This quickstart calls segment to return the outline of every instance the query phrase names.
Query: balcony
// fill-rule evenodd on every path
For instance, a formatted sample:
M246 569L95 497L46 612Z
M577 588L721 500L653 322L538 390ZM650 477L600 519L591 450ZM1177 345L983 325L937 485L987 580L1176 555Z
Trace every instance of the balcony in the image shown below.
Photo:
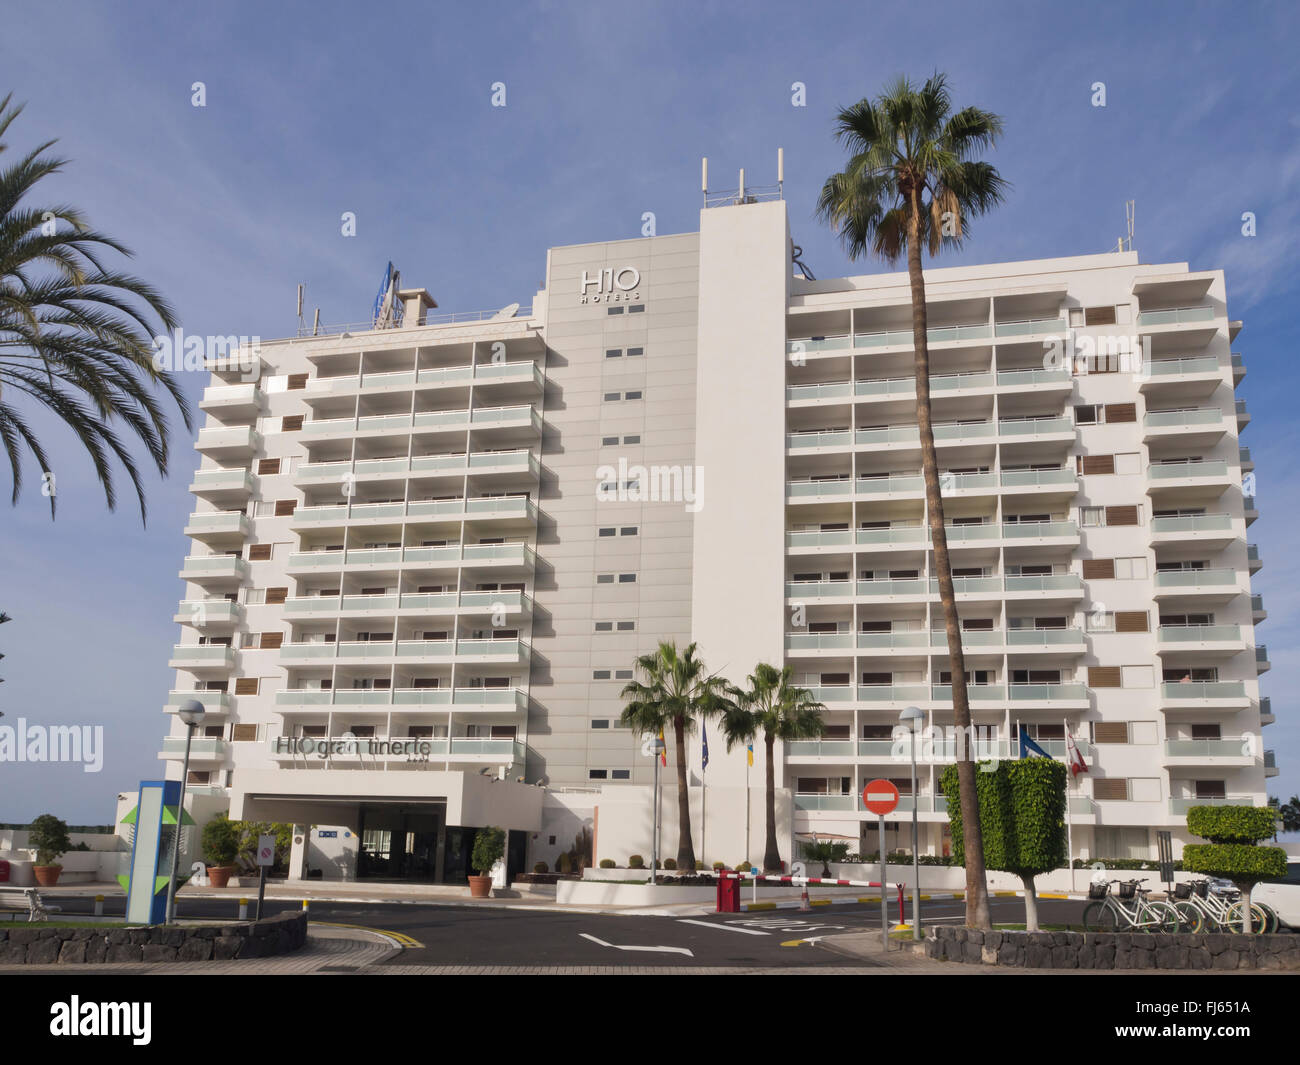
M826 430L791 433L786 433L786 446L788 451L799 452L812 450L845 449L851 446L852 435L849 429Z
M977 651L988 652L1002 647L1006 639L1005 631L998 629L985 630L975 629L961 629L961 642L963 650L973 652ZM930 633L929 644L934 654L946 654L948 650L947 632L942 629L933 629Z
M450 545L443 547L414 547L383 549L319 550L290 554L288 561L288 572L322 573L342 570L364 572L379 570L446 568L454 569L461 563L476 567L531 568L535 562L533 553L526 543Z
M1021 496L1033 494L1066 498L1073 496L1078 490L1078 481L1075 469L1064 467L1036 470L1003 470L1000 475L1000 481L1004 494Z
M967 686L967 695L969 703L990 702L1000 702L1006 699L1006 689L1003 685L970 683ZM930 692L930 700L944 704L951 704L953 700L952 686L948 684L931 685Z
M1235 539L1232 517L1225 513L1176 516L1159 516L1151 518L1149 542L1154 545L1177 543L1197 543L1211 549L1223 549Z
M1077 524L1072 521L1051 521L1047 522L1025 522L1003 523L1001 527L1002 538L1010 542L1007 546L1039 545L1049 543L1054 546L1058 544L1065 545L1077 544L1080 536Z
M961 341L989 339L990 333L988 324L972 324L968 325L944 326L927 329L927 344L940 344ZM914 337L913 330L909 328L904 330L895 330L856 334L853 345L856 348L901 347L912 348Z
M227 752L226 741L220 738L204 737L194 737L190 745L190 762L213 761L223 761ZM163 740L162 751L159 757L168 760L183 760L186 750L186 737L168 737Z
M1149 396L1178 397L1207 397L1212 395L1222 381L1222 373L1217 356L1195 356L1153 359L1144 365L1145 373L1139 377L1138 387L1141 392Z
M856 544L860 547L878 548L911 547L924 543L927 538L927 531L919 526L896 526L884 529L857 529L854 534Z
M1258 644L1255 648L1255 658L1257 673L1268 672L1271 668L1271 663L1268 657L1267 645Z
M194 446L202 453L219 461L228 461L251 458L260 443L260 435L249 426L223 428L214 427L200 429Z
M1240 465L1243 472L1253 471L1255 467L1250 448L1243 446L1239 446L1238 451Z
M1230 709L1243 708L1248 705L1245 682L1239 681L1201 682L1197 680L1176 682L1162 682L1161 687L1162 704L1166 710L1177 709Z
M846 335L840 336L823 336L789 339L786 345L788 354L816 353L830 351L844 351L853 348L852 339ZM907 337L910 344L910 332Z
M994 435L995 429L992 421L968 421L964 422L932 423L933 434L936 445L955 446L967 443L989 440Z
M231 695L223 691L170 691L164 710L169 713L177 713L182 705L190 701L197 701L203 705L206 714L214 715L227 713L230 708Z
M930 385L932 394L970 393L992 389L996 382L993 373L976 371L953 374L931 374Z
M241 558L231 555L208 555L206 556L189 556L184 559L182 569L179 574L182 579L201 584L240 583L247 576L247 563Z
M1075 708L1086 709L1088 705L1087 689L1082 683L1066 683L1051 684L1011 684L1008 689L1009 698L1012 702L1060 705L1064 708Z
M200 409L223 420L232 419L252 419L258 414L260 403L260 391L255 383L249 382L231 385L210 385L205 390L199 404Z
M1271 698L1266 696L1261 696L1259 700L1259 709L1261 725L1272 724L1276 720L1271 707Z
M1281 772L1276 764L1276 758L1275 751L1271 750L1264 750L1263 757L1264 774L1266 778L1276 777Z
M536 506L527 496L519 495L478 497L441 500L414 500L405 502L381 503L358 502L297 507L292 517L291 526L295 528L323 528L377 522L387 523L418 518L432 518L451 521L464 520L517 520L536 521Z
M847 631L842 632L826 633L793 632L785 634L785 647L787 651L806 654L815 654L821 652L838 652L851 651L855 646L854 633Z
M828 400L846 400L854 394L854 386L852 382L842 381L800 385L787 386L786 391L787 404L794 405L810 404ZM900 379L900 383L905 383L911 385L911 379ZM884 385L890 382L879 382ZM872 382L863 382L864 385Z
M1266 619L1268 615L1263 603L1262 595L1256 594L1252 594L1250 598L1251 600L1252 620L1254 624L1258 624Z
M1030 440L1039 440L1053 437L1074 440L1075 428L1071 419L1064 417L1036 417L1032 418L1003 418L998 421L998 435L1003 438L1010 438L1017 441Z
M1258 805L1255 795L1234 795L1228 796L1210 798L1188 797L1171 798L1169 802L1170 813L1179 816L1185 816L1192 807L1199 806L1222 806L1229 805L1252 806Z
M915 379L911 376L897 378L857 380L853 385L853 395L862 400L914 398L915 392Z
M238 623L242 615L242 607L239 603L224 599L185 600L181 602L173 619L176 623L192 625L198 628L219 627L231 627Z
M850 546L853 542L853 531L846 530L814 531L791 531L786 533L786 546L789 551L801 553L827 548L841 548Z
M1007 630L1006 639L1008 653L1015 654L1038 651L1065 653L1082 653L1087 649L1083 630L1070 627L1057 629L1012 628Z
M1004 578L1004 590L1008 597L1017 597L1028 596L1042 599L1075 600L1083 597L1083 581L1076 573L1058 573L1045 575L1008 576Z
M228 670L233 665L234 655L231 646L215 644L181 644L173 647L171 658L168 663L169 668L189 670L189 671Z
M878 598L923 597L927 595L925 582L920 578L900 578L896 579L862 580L856 581L856 594L860 597L876 599Z
M1149 411L1143 418L1143 438L1145 442L1167 438L1178 437L1190 446L1208 446L1218 441L1226 433L1223 411L1216 407Z
M814 480L801 480L786 482L786 500L793 502L820 502L828 500L847 499L852 496L853 482L846 476L842 478L826 478Z
M1186 596L1207 598L1224 601L1241 593L1238 573L1231 569L1178 569L1174 570L1156 570L1154 585L1154 598L1161 599Z
M1053 317L995 322L994 335L999 338L1008 337L1032 337L1064 334L1067 329L1067 321L1057 315Z
M206 468L196 470L188 491L197 496L215 503L225 501L246 502L252 493L253 485L253 477L249 470L242 468Z
M1165 763L1177 766L1252 766L1255 762L1255 742L1252 736L1234 738L1214 739L1181 739L1167 740L1164 744Z
M1161 626L1157 629L1158 649L1163 653L1212 653L1235 654L1244 649L1244 639L1240 625L1205 625Z
M787 600L802 602L811 600L834 599L850 599L854 593L854 582L847 580L837 581L787 581L785 585L785 593Z
M1200 306L1193 306L1140 312L1137 317L1137 325L1143 329L1159 327L1178 326L1208 322L1215 320L1216 314L1214 307Z
M858 477L855 486L856 495L860 497L921 497L924 493L924 479L919 475L898 475L881 477Z
M1242 399L1236 399L1234 406L1234 411L1239 432L1245 428L1252 420L1247 408L1246 401Z
M907 444L914 447L919 447L919 431L915 425L900 425L888 427L856 430L852 435L854 444L857 448L869 449L887 447L896 444ZM849 446L847 440L836 446ZM936 442L938 439L938 434L936 429Z
M836 811L855 812L858 808L858 796L851 794L843 795L815 794L795 793L794 798L794 806L796 811L806 812L821 811Z
M246 514L241 511L225 511L223 512L198 512L191 514L184 529L184 535L208 544L231 543L242 543L247 537L250 527L250 521Z
M1173 494L1214 498L1222 494L1234 482L1227 463L1223 461L1183 461L1185 462L1152 463L1147 467L1148 494Z
M1258 546L1254 544L1247 544L1247 563L1250 574L1253 575L1259 571L1262 567L1262 561L1260 555Z
M930 687L922 684L910 684L902 685L886 684L884 685L860 685L856 691L856 700L863 703L901 702L916 702L925 701L930 698Z
M1008 390L1031 389L1037 392L1053 390L1069 393L1073 386L1072 376L1066 369L1026 369L1024 370L1001 370L997 372L997 386L999 390Z

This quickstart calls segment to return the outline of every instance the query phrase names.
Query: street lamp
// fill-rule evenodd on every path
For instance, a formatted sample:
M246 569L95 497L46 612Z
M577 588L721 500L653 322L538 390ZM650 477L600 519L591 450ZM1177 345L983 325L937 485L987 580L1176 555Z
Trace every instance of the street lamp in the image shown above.
M912 706L901 712L900 718L910 730L912 821L912 843L914 878L912 897L913 911L912 927L914 940L921 940L920 923L918 802L917 786L916 743L919 729L924 720L924 714L919 708Z
M653 783L652 850L652 863L650 885L654 886L656 882L658 861L660 806L659 798L661 757L666 750L666 742L656 735L653 745L654 770Z
M165 916L165 923L170 924L174 918L176 883L178 870L180 838L183 825L185 796L192 739L196 728L202 723L206 712L202 702L193 699L185 701L179 708L178 715L187 727L186 740L180 791L173 842L172 857Z

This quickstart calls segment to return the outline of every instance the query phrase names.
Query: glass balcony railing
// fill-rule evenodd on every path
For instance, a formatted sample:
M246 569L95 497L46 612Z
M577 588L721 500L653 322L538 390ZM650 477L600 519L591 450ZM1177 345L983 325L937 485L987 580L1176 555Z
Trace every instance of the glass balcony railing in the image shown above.
M984 372L972 372L967 373L940 375L931 375L930 382L932 393L952 391L965 389L990 388L994 386L994 378L992 373Z
M1087 696L1085 685L1076 683L1020 684L1014 683L1008 687L1009 698L1014 701L1084 700Z
M852 346L850 338L846 336L815 337L791 339L787 341L787 354L793 354L803 352L813 353L823 351L848 349Z
M849 382L829 382L815 384L788 386L786 390L787 401L791 402L847 398L853 394L853 385Z
M1050 521L1046 522L1024 522L1002 523L1002 536L1006 539L1037 539L1059 537L1076 537L1080 534L1076 523L1071 521Z
M796 599L838 597L848 597L853 595L853 582L848 580L840 581L794 581L786 582L785 589L786 597Z
M862 702L913 701L923 701L930 698L930 688L922 684L887 684L883 685L862 685L857 688L857 699Z
M1082 646L1084 642L1084 635L1081 629L1074 628L1046 629L1012 628L1007 631L1007 644L1015 647L1020 646L1024 647L1043 646L1047 647L1064 646Z
M1153 533L1167 534L1224 531L1231 529L1232 519L1228 514L1204 514L1202 515L1167 516L1154 517L1151 521L1151 529Z
M791 450L849 446L851 439L851 434L848 429L801 433L789 433L786 437L786 447Z
M1170 812L1175 815L1184 816L1192 807L1201 806L1213 806L1236 805L1252 806L1257 804L1254 796L1244 795L1205 797L1187 797L1171 798L1169 802Z
M847 546L853 543L853 533L849 530L837 531L810 531L788 532L786 536L786 544L788 548L812 548L832 546Z
M891 427L856 430L853 437L855 444L859 446L866 446L919 441L919 432L916 426L896 426Z
M1151 377L1163 377L1204 373L1216 373L1219 369L1218 359L1212 356L1152 360L1147 364L1148 372Z
M786 743L786 753L788 758L829 757L852 758L855 753L853 740L797 740Z
M1021 575L1005 577L1003 584L1006 592L1047 592L1051 591L1082 592L1082 580L1078 575L1070 573L1043 575Z
M1004 641L1005 633L998 629L987 630L969 629L962 629L961 634L961 641L963 648L979 648L1001 646ZM934 648L947 649L948 644L946 631L940 629L930 631L930 645Z
M875 495L905 492L916 492L924 490L924 482L922 476L897 475L882 477L858 477L856 484L856 495Z
M1002 580L995 576L953 577L954 594L991 593L1001 591L1002 587ZM929 592L934 595L939 594L939 583L937 579L930 579L929 584Z
M1058 316L1047 318L1007 321L995 323L994 332L997 337L1064 333L1067 327L1065 319Z
M852 794L844 795L809 794L795 793L794 800L796 809L806 811L823 811L827 810L850 811L857 809L858 797Z
M240 604L225 599L181 600L176 616L185 623L199 626L234 623L239 618L241 610Z
M906 578L896 579L860 580L856 582L856 594L864 597L879 596L910 595L920 595L925 594L925 584L920 577L912 579Z
M988 421L974 421L970 422L942 423L932 425L935 442L971 439L980 439L993 435L994 430L993 423Z
M183 560L182 575L191 579L205 577L241 577L247 569L247 563L237 556L214 555L210 556L188 556Z
M919 543L926 539L926 530L919 526L897 526L881 529L859 529L855 531L856 544L868 546L873 545Z
M1063 417L1046 417L1042 418L1012 419L1001 419L998 423L998 433L1002 436L1018 436L1068 433L1073 434L1074 426L1071 419Z
M892 396L913 395L916 381L911 377L898 378L860 380L854 383L854 394L859 397Z
M227 664L233 660L233 651L231 646L223 644L180 644L173 647L172 656L173 660L188 662L216 665Z
M976 473L954 474L945 472L940 474L940 492L975 490L993 487L996 483L996 475L989 473ZM923 479L918 477L921 481L923 486Z
M1246 696L1245 683L1241 681L1211 682L1190 681L1162 682L1162 695L1165 699L1182 700L1239 699Z
M945 525L946 538L950 544L955 543L983 540L997 540L1000 532L999 526L991 522L983 522L975 524Z
M1213 320L1216 314L1214 307L1188 307L1140 312L1138 316L1138 326L1157 326L1186 324Z
M1072 375L1066 370L1044 369L997 371L997 383L999 387L1013 387L1047 385L1070 385Z
M851 649L855 646L853 632L835 632L831 633L786 633L785 644L787 651L825 650L840 650Z
M1155 577L1155 588L1180 588L1210 586L1224 586L1236 584L1238 579L1236 571L1229 569L1178 569L1176 570L1157 570Z
M1204 461L1198 462L1190 461L1188 462L1154 463L1148 467L1148 476L1155 480L1201 478L1214 478L1223 479L1228 476L1227 463L1222 461Z
M200 702L207 712L223 712L229 709L231 696L227 691L217 691L199 690L195 691L175 691L169 692L167 707L176 708L191 700Z
M1160 625L1157 631L1158 640L1163 643L1216 642L1238 642L1242 640L1241 626L1235 625L1184 625L1178 626Z
M1005 470L1000 475L1002 487L1058 486L1074 485L1078 480L1074 469L1062 466L1048 469L1032 470Z
M787 497L792 499L814 497L846 497L850 495L852 490L852 483L847 476L839 479L829 479L788 482L786 487L787 491Z
M1225 757L1244 757L1254 760L1254 737L1243 737L1220 739L1195 739L1167 740L1164 745L1165 754L1170 757L1196 758Z
M926 634L921 631L906 630L889 632L858 632L856 640L856 647L863 650L923 648L927 645Z
M968 699L973 702L1005 699L1006 690L1002 685L990 684L972 684L967 685ZM931 685L930 699L943 702L951 702L953 697L951 684Z
M1223 412L1217 408L1195 408L1184 410L1173 410L1151 411L1144 416L1144 427L1149 428L1162 428L1219 425L1223 419Z
M226 749L226 741L220 738L208 737L195 737L191 740L189 750L191 758L202 758L209 759L225 757ZM184 756L187 742L185 737L168 737L163 740L162 753L169 755Z
M220 468L196 469L191 486L195 492L206 491L252 491L252 475L248 470L240 468L230 469Z

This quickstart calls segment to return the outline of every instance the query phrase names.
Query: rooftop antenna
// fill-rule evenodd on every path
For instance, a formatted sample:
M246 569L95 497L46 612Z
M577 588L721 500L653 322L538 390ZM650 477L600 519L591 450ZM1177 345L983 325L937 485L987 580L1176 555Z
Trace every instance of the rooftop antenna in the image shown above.
M745 203L745 173L744 168L741 168L739 172L739 191L737 203L741 204Z
M305 288L303 283L297 284L297 313L300 335L305 329L305 321L303 317L304 298Z
M701 186L704 199L704 206L707 207L708 164L707 157L702 157L702 184Z
M1126 221L1126 236L1117 239L1117 252L1132 251L1135 232L1135 200L1127 200L1125 205Z
M784 165L784 155L783 148L779 147L778 150L778 196L783 199Z

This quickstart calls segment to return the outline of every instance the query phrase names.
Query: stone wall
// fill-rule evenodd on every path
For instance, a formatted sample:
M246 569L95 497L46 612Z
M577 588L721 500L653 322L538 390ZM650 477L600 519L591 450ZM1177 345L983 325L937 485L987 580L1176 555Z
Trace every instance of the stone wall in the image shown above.
M0 929L0 965L194 961L260 958L288 953L301 947L306 943L308 922L305 912L281 914L254 922L213 925L192 925L119 928L59 928L37 923L13 925Z
M1061 969L1264 970L1300 970L1300 935L1177 934L978 931L962 928L940 927L929 930L924 949L929 958L978 965Z

